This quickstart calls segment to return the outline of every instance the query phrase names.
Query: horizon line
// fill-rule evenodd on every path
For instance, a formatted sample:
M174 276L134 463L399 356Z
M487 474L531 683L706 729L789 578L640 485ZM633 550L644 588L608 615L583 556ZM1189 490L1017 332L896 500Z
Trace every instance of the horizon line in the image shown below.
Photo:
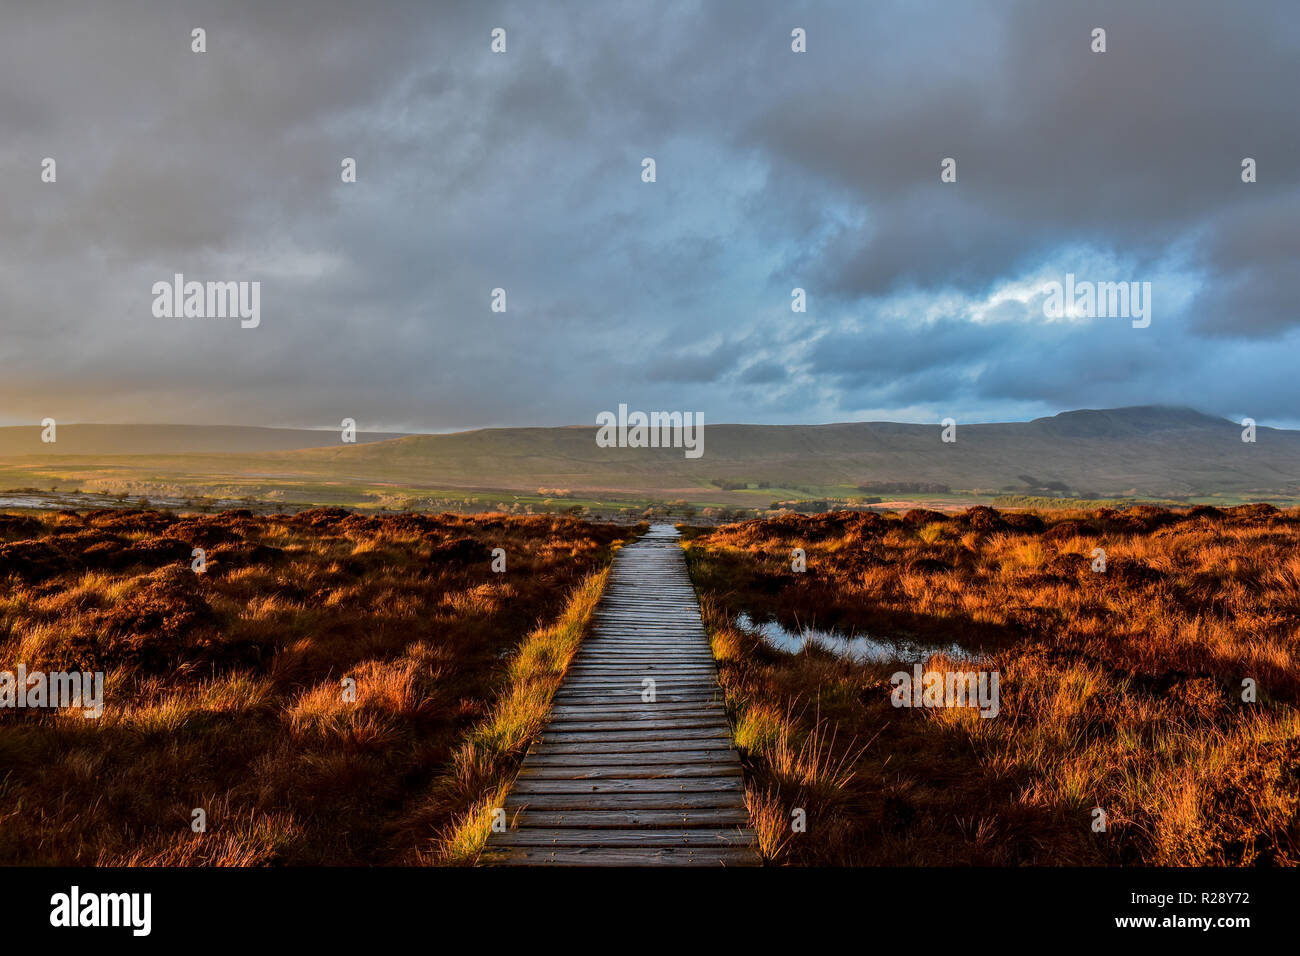
M59 427L192 428L234 428L276 431L318 431L324 433L337 432L340 426L303 425L267 425L242 423L144 422L56 421ZM1070 409L1031 418L970 421L956 420L961 425L1027 424L1079 413L1151 410L1190 412L1236 426L1241 424L1233 418L1208 412L1188 405L1152 404ZM599 428L598 423L587 424L540 425L534 424L485 425L431 430L414 430L390 427L357 428L357 434L388 435L397 438L429 436L444 436L496 430L533 430ZM718 422L704 427L818 428L851 425L877 425L939 426L943 421L912 421L881 419L784 423L762 422ZM29 428L40 429L42 425L38 423L0 424L0 429ZM1256 424L1258 428L1298 429Z

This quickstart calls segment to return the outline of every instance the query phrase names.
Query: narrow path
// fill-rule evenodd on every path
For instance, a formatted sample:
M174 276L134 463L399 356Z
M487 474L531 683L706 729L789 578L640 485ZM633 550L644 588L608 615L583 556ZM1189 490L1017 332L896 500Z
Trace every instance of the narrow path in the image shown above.
M761 862L748 821L741 765L731 740L714 662L676 531L671 525L656 525L638 541L619 550L594 619L593 632L583 641L556 695L549 723L526 757L505 807L510 830L491 835L480 862L494 864L645 865L756 865Z

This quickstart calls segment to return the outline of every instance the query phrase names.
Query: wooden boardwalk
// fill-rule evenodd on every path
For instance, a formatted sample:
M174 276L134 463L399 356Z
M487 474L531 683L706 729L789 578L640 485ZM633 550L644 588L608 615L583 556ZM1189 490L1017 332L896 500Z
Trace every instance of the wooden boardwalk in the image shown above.
M710 647L675 528L657 524L642 538L618 551L590 633L580 647L556 695L549 723L528 753L505 806L509 830L491 835L479 862L490 864L645 865L757 865L761 862L749 824L740 760L732 743Z

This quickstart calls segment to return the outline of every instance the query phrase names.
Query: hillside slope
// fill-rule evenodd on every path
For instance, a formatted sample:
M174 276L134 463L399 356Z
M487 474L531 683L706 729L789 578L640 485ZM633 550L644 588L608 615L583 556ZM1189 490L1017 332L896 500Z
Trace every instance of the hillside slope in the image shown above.
M358 444L341 444L336 433L274 429L173 426L60 426L58 445L41 445L36 429L0 429L0 481L43 487L62 477L77 487L130 487L133 494L152 484L182 483L192 487L232 479L255 495L262 486L289 489L301 484L410 489L535 493L540 488L647 498L718 499L721 483L844 494L863 484L878 486L922 482L982 493L1067 491L1090 497L1133 496L1300 495L1300 431L1258 428L1256 443L1243 443L1238 424L1182 408L1134 407L1068 412L1027 422L958 425L956 443L942 443L939 426L877 422L816 425L706 425L701 458L688 459L681 448L600 448L595 443L596 427L486 429L445 435L359 436Z
M1300 486L1300 432L1259 427L1255 444L1241 442L1241 426L1188 409L1136 407L1068 412L1028 422L958 425L956 443L942 443L939 426L872 422L819 425L708 425L701 459L687 459L681 449L598 448L593 427L491 429L445 435L421 435L368 445L305 450L284 457L316 462L329 461L355 474L423 475L456 484L471 483L492 487L533 488L542 485L587 489L690 489L718 480L768 482L777 487L817 487L875 482L933 482L966 489L1028 489L1052 483L1099 495L1134 493L1151 496L1266 491L1295 493Z

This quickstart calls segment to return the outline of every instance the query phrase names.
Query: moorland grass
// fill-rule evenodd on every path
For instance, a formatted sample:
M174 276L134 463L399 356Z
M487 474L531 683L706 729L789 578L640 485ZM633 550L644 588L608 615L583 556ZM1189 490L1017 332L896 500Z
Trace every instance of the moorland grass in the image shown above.
M750 811L766 858L792 865L1055 865L1090 864L1247 865L1300 863L1300 513L1253 505L1230 509L1007 513L977 507L955 517L926 512L792 516L710 529L685 529L688 559L702 602L736 735L746 764ZM968 651L969 658L928 657L927 670L998 670L1002 711L992 719L966 708L895 708L890 674L911 666L899 661L851 662L815 646L795 655L778 651L734 623L741 611L797 629L803 624ZM806 550L807 572L792 571L792 549ZM1093 571L1097 547L1105 550L1106 571ZM806 832L790 828L797 809L806 816ZM1254 703L1242 699L1248 678L1258 689ZM1107 829L1094 829L1101 808Z
M456 800L430 801L448 775L470 774L462 762L507 752L529 733L556 666L562 669L579 607L590 601L614 548L632 529L549 516L359 515L320 508L291 516L228 512L209 516L105 510L86 514L0 515L0 669L103 670L107 676L103 717L13 709L0 712L0 864L149 865L382 864L427 859L463 808ZM205 548L208 568L198 575L190 569L192 548ZM492 548L506 549L506 573L492 572ZM192 830L195 809L206 814L206 833ZM343 695L344 677L354 682L355 697Z

